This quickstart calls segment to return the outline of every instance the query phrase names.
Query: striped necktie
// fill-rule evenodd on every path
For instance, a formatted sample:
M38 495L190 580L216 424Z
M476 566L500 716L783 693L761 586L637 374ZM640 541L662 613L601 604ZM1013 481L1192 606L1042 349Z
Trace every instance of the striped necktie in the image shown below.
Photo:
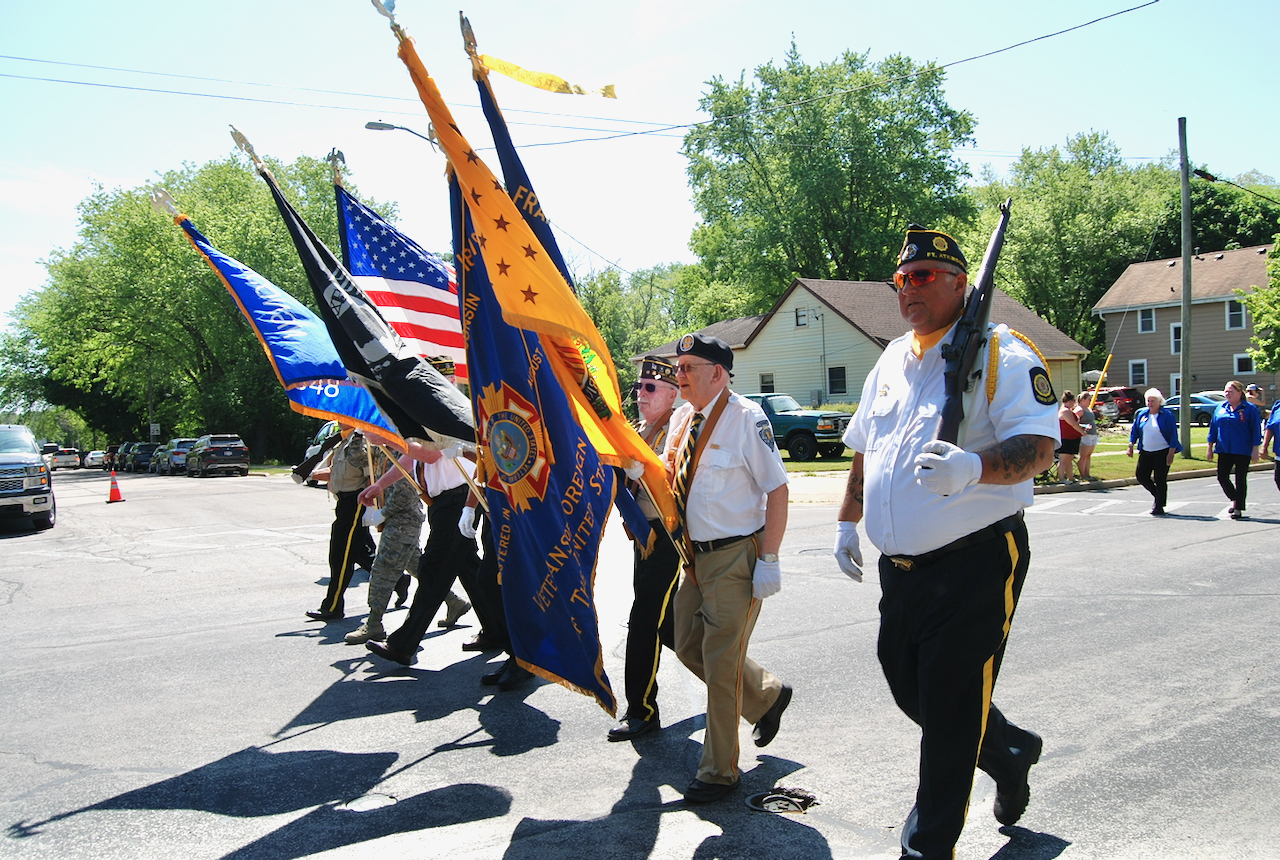
M692 418L685 442L681 449L673 488L675 500L681 523L687 527L686 509L695 448L701 425L704 419L704 415L695 412Z

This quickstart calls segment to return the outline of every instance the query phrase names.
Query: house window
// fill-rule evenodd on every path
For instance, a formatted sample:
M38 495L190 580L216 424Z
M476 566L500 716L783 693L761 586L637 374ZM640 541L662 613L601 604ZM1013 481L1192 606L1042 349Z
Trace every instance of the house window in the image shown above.
M800 327L807 326L808 313L806 308L795 308L795 326Z
M1252 375L1255 373L1253 359L1249 353L1233 355L1234 374L1239 375Z
M1154 308L1140 309L1138 315L1138 333L1153 333L1156 331L1155 312Z
M846 367L828 367L828 393L831 395L843 395L847 394L846 380Z
M1226 330L1241 330L1245 328L1245 312L1242 303L1236 300L1228 300L1226 303Z
M1181 323L1173 323L1170 327L1170 345L1172 355L1180 355L1181 351L1182 329Z
M775 393L774 380L774 373L761 373L759 376L759 391L762 393Z
M1147 363L1145 359L1143 360L1131 360L1129 363L1129 385L1135 387L1145 387L1147 384Z
M1170 388L1171 394L1168 396L1179 396L1181 393L1181 374L1170 374Z

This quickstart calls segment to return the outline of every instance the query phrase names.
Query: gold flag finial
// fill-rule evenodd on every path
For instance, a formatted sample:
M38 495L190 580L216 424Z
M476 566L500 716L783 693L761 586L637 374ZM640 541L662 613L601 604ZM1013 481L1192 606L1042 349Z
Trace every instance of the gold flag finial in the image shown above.
M340 161L345 166L345 158L342 152L335 147L331 149L330 153L326 156L326 160L330 163L333 182L336 186L343 187L340 167L338 166Z
M230 125L231 131L231 135L238 148L247 154L256 166L260 168L264 165L261 160L257 155L252 145L248 140L234 125Z
M180 215L180 211L170 193L165 188L153 188L151 194L151 205L159 214L176 217Z
M459 13L460 27L464 43L464 48L469 55L473 57L477 54L477 45L473 30L466 16L460 11Z

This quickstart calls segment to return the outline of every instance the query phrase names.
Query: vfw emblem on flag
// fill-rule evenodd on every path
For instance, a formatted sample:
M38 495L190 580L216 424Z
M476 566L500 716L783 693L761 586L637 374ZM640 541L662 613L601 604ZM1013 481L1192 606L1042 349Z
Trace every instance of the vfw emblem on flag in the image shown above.
M551 471L539 442L543 435L541 418L531 403L511 388L500 383L496 386L483 387L480 407L485 439L488 443L502 489L515 509L528 511L531 507L530 499L544 500Z

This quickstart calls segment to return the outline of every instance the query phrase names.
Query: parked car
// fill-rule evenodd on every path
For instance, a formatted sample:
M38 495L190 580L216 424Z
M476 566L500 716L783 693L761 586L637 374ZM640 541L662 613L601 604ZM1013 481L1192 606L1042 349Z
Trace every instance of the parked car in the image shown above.
M338 421L327 421L316 433L304 454L303 463L313 460L324 448L325 444L332 437L340 432L340 427ZM329 459L330 455L327 451L324 459L316 463L304 482L310 487L316 487L327 484L329 473Z
M136 442L127 442L121 444L113 460L111 468L116 471L124 471L129 452L140 443Z
M1108 421L1113 423L1119 420L1119 408L1112 395L1105 392L1100 392L1096 397L1092 406L1093 411L1100 415ZM1087 395L1081 395L1082 398Z
M238 435L228 434L207 434L198 438L187 454L186 473L188 477L203 477L220 472L227 472L244 476L249 474L249 451Z
M789 394L749 394L744 396L761 405L770 422L774 438L778 445L787 448L792 460L807 461L819 453L825 458L839 457L844 451L843 434L851 418L848 413L805 409Z
M81 467L80 458L78 453L75 449L69 448L60 448L50 457L50 465L52 470L61 469L77 469Z
M1192 407L1191 420L1199 426L1208 426L1215 410L1220 402L1200 394L1191 394L1191 401ZM1166 401L1165 406L1172 410L1175 420L1180 421L1180 396L1173 396Z
M1145 395L1135 387L1105 387L1097 390L1099 394L1108 394L1116 404L1118 412L1118 418L1122 420L1131 421L1137 409L1145 406Z
M83 462L85 468L101 467L105 461L106 452L102 450L91 450L85 456Z
M1214 391L1202 391L1193 393L1193 396L1199 396L1216 401L1221 402L1226 400L1226 395L1221 391L1216 390Z
M124 470L128 472L139 473L148 471L153 454L160 447L159 443L149 442L140 442L134 444L127 454L124 461Z
M114 469L119 450L122 445L110 445L105 449L101 466L104 471L108 471Z
M169 440L153 454L151 464L152 470L162 475L170 475L185 472L187 455L197 440L193 438L175 438Z
M35 528L50 529L56 522L56 502L52 488L52 471L31 431L23 425L0 424L0 518L26 517Z

